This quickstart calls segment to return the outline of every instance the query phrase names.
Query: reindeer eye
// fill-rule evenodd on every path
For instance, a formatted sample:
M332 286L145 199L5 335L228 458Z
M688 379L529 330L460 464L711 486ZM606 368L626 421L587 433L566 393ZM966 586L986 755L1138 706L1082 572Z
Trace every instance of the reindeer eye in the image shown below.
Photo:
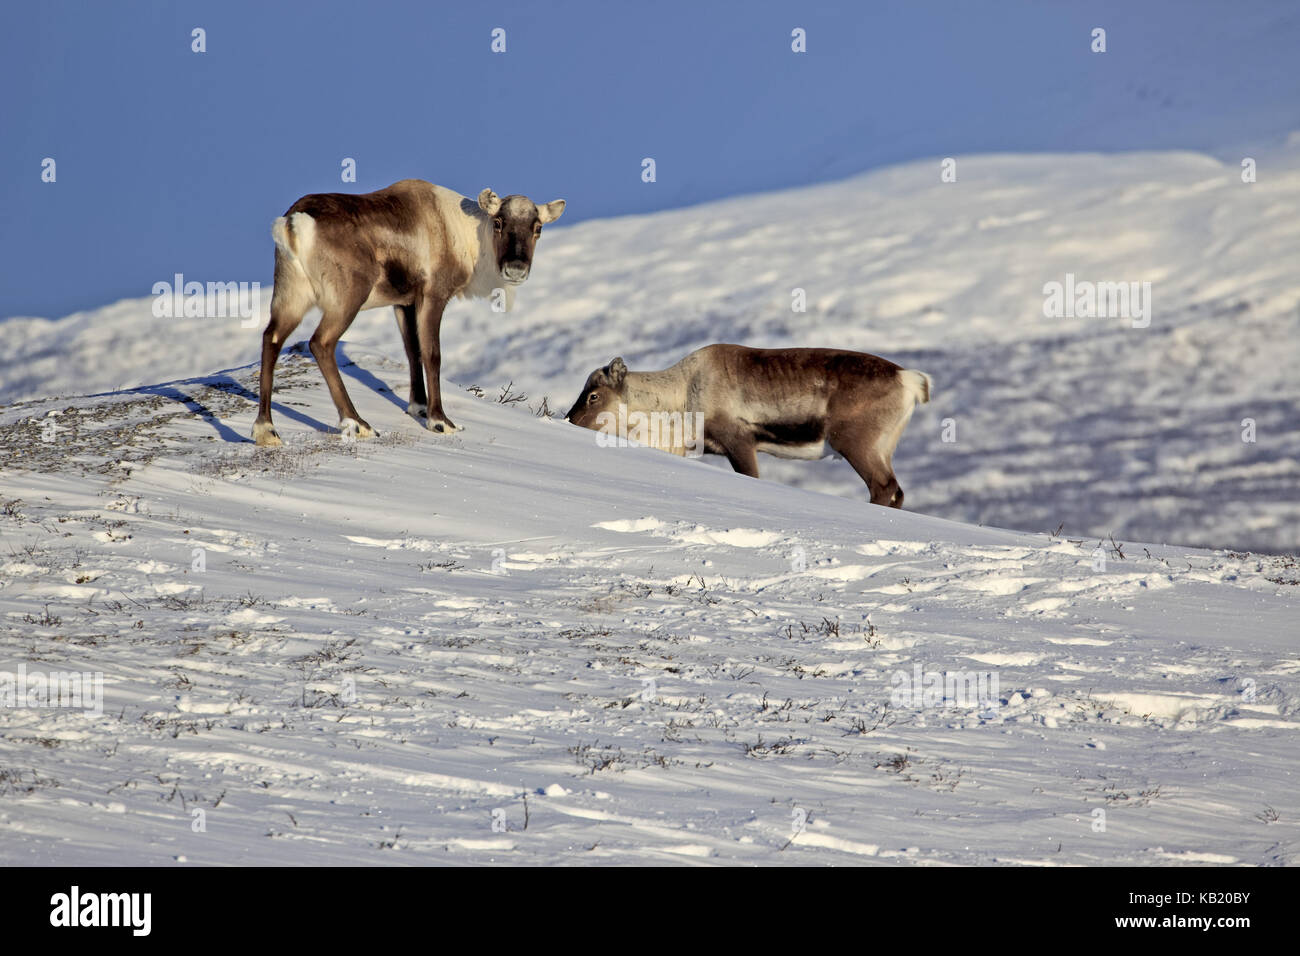
M503 220L500 218L494 218L494 230L498 233L502 231L503 227Z
M599 398L599 393L593 391L589 396L587 403L589 405L595 405Z

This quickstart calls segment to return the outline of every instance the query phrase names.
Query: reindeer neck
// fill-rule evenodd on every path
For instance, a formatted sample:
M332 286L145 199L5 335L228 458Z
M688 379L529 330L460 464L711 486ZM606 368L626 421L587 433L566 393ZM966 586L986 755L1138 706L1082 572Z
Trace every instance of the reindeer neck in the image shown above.
M646 411L683 411L686 403L687 387L686 377L678 366L666 370L649 372L628 372L625 381L625 394L629 410Z

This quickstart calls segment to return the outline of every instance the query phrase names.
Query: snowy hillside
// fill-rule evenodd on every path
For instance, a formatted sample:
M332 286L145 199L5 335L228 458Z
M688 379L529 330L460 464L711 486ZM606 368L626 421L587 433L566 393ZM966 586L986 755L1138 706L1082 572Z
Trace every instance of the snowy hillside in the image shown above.
M35 401L1 410L0 672L103 674L102 714L29 707L6 711L0 733L0 863L158 864L609 863L1300 863L1300 804L1293 781L1300 720L1294 560L1055 537L982 529L749 479L645 449L598 449L589 432L453 388L447 411L468 430L450 439L430 435L404 414L404 366L356 345L349 383L359 409L385 436L349 445L327 432L334 413L313 362L297 350L281 359L279 427L288 447L267 451L241 441L253 419L254 368L103 397ZM724 311L693 277L733 238L696 236L705 259L641 263L697 295L663 293L654 310L666 356L702 335L705 316L757 315L754 336L777 336L776 278L752 272L766 286ZM889 328L905 352L947 334L955 349L926 353L936 374L957 358L958 323L935 273L932 326L916 325L915 305L821 301L816 316L859 344ZM578 251L609 236L674 225L652 220L579 229L553 242L537 307L509 321L536 346L528 367L567 381L561 328L547 346L539 323L577 283ZM566 314L622 318L649 303L618 301L611 257ZM927 469L940 455L911 443L909 500L936 496ZM988 314L970 338L1031 332L1033 317ZM488 378L510 365L499 353L473 363L462 345L460 370ZM1082 356L1119 331L1075 331L1069 346ZM928 681L943 673L967 681L926 700ZM489 337L488 320L459 319L455 335ZM570 346L600 354L619 340L613 332ZM1194 344L1200 319L1192 311L1176 323ZM895 254L894 274L915 276L921 266ZM1242 323L1270 321L1259 298ZM830 263L805 261L810 288Z
M1300 537L1300 141L1294 140L1243 184L1238 164L1191 153L957 157L957 182L941 183L939 158L819 186L547 231L513 314L457 302L443 323L444 397L463 434L434 437L406 415L406 364L390 310L362 314L340 348L351 396L382 438L344 442L302 328L277 371L276 419L285 449L250 444L268 283L256 321L155 318L147 297L55 320L9 318L0 373L0 513L0 863L805 863L1264 864L1300 862L1300 803L1293 780L1300 725L1300 656L1296 632ZM759 461L766 481L645 449L609 449L560 419L590 370L621 354L633 369L661 368L714 341L862 348L931 374L935 400L918 410L894 458L909 510L874 508L847 463ZM1073 281L1151 283L1150 318L1047 318L1045 285ZM86 674L80 708L40 706L47 677Z
M825 345L869 350L932 374L936 401L918 411L896 455L910 510L978 525L1278 553L1300 549L1300 274L1300 139L1286 149L1258 160L1258 182L1243 184L1239 165L1191 153L957 157L957 182L941 183L938 158L828 184L662 213L549 228L515 312L495 315L481 303L453 305L443 326L444 374L451 382L494 389L506 384L564 410L591 369L621 354L633 369L664 367L698 346L721 340L760 346ZM17 318L4 321L6 354L0 362L0 402L153 383L246 364L257 359L264 315L249 329L238 320L156 319L147 298L53 321ZM1043 287L1068 275L1090 282L1151 282L1153 310L1145 329L1127 319L1046 318ZM761 458L764 478L862 500L866 490L844 462L790 463ZM345 355L365 347L402 355L390 309L362 314L343 343ZM807 312L793 312L794 289L805 290ZM1245 419L1254 421L1254 442L1242 441ZM455 183L463 193L483 184Z

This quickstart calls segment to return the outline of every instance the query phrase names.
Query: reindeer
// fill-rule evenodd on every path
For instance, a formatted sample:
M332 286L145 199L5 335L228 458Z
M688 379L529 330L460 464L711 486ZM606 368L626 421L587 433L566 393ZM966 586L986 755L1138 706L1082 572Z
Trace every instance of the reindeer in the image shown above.
M411 371L408 414L425 418L428 429L446 434L459 430L443 410L440 388L440 325L445 307L452 297L497 297L507 311L513 306L514 288L528 278L536 243L543 226L558 219L565 207L564 199L538 206L522 194L500 198L490 189L482 190L475 201L423 180L409 179L364 195L328 193L303 196L273 223L272 235L277 249L270 321L263 335L259 409L252 436L259 445L281 445L270 414L274 367L284 343L314 304L323 316L309 343L340 417L340 431L349 438L374 436L375 430L359 416L342 382L335 357L336 345L360 310L393 305Z
M609 434L631 414L682 416L703 413L703 453L725 455L736 472L758 478L757 451L788 459L826 458L829 449L846 459L868 486L873 504L901 507L905 496L892 470L892 455L916 405L930 401L931 377L866 353L829 349L758 349L728 344L715 344L699 349L664 371L631 372L620 357L591 373L566 419L573 424ZM682 455L689 454L679 436L660 437L656 447Z

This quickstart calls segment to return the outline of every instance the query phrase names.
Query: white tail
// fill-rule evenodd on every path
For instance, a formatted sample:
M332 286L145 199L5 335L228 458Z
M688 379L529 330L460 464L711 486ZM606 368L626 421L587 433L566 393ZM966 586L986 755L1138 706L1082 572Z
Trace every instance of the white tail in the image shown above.
M925 404L930 402L932 381L928 374L914 369L904 369L899 372L906 393L912 397L914 405Z
M285 254L294 259L301 259L306 256L314 242L315 234L315 221L308 213L298 212L289 217L279 217L274 220L272 228L272 237L275 243Z

